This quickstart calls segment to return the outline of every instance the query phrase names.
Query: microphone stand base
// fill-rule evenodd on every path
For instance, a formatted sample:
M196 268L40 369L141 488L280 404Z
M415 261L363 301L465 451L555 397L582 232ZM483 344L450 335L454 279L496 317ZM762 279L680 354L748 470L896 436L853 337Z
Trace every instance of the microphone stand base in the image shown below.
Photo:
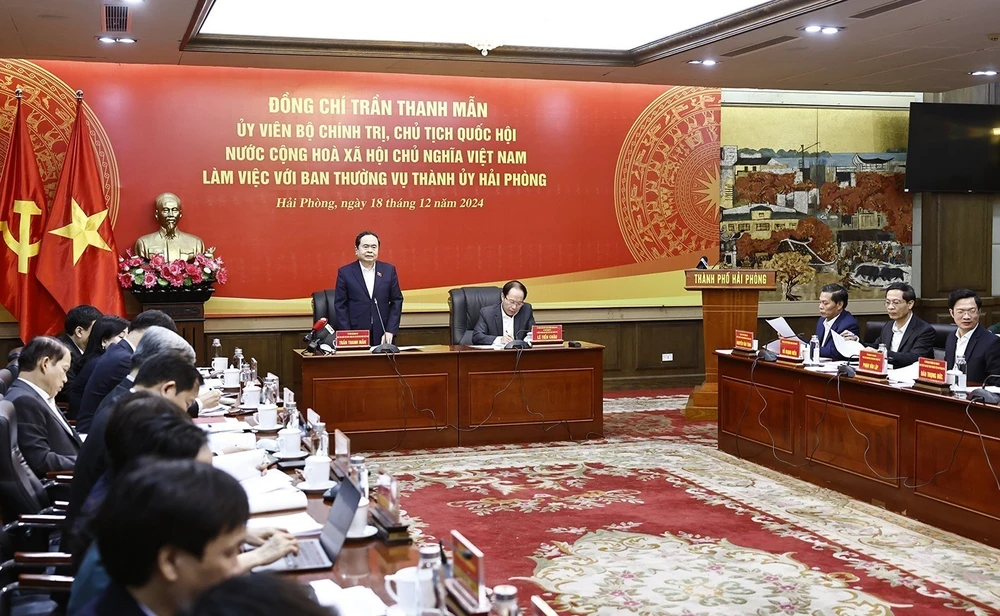
M384 343L374 347L371 352L374 354L395 354L400 352L399 348L395 345L390 343Z
M523 340L513 340L505 344L504 349L525 349L530 348L530 344Z

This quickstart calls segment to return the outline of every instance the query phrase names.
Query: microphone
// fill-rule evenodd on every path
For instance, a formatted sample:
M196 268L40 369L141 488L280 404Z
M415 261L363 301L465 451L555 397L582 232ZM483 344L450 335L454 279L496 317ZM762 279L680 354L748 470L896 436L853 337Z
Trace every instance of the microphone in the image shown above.
M395 345L391 343L382 343L372 348L372 353L388 353L392 354L399 353L399 348ZM383 334L386 330L385 323L382 317L378 303L376 298L372 298L378 315Z
M308 342L312 341L317 334L320 330L327 326L328 322L328 317L321 317L312 327L311 331L304 337L304 341Z
M521 349L530 348L531 344L526 341L522 339L518 339L517 335L522 335L527 333L532 330L517 330L514 335L514 340L507 342L503 349Z
M771 340L764 345L758 350L757 355L757 359L761 361L768 362L777 362L777 354L767 348L767 346L780 339L781 338L776 338Z
M985 404L1000 404L1000 396L986 389L986 384L992 379L1000 377L1000 374L995 374L993 375L988 375L984 381L982 387L972 390L967 396L969 400L976 400L981 401Z
M845 376L849 378L854 378L856 375L856 368L846 364L842 364L837 367L837 372L838 376Z
M697 264L696 269L702 270L710 268L708 261L707 256L702 256Z

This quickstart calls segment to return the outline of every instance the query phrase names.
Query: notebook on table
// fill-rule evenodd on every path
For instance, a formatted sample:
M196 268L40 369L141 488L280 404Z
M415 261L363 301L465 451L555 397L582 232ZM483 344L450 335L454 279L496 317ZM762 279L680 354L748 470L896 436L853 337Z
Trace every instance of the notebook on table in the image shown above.
M254 568L253 572L270 571L298 571L319 570L332 568L342 548L361 498L360 490L350 480L344 480L341 485L319 538L299 539L299 555L290 555L271 564Z

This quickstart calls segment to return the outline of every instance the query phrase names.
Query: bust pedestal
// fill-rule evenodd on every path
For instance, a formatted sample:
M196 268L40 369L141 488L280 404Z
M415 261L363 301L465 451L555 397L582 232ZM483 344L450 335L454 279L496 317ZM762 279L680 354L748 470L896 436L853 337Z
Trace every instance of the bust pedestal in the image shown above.
M214 292L213 286L202 287L176 288L170 287L146 289L132 289L131 293L139 302L143 311L153 309L159 310L170 316L177 326L178 334L191 344L195 352L198 366L207 363L207 350L205 346L204 324L205 320L204 304Z

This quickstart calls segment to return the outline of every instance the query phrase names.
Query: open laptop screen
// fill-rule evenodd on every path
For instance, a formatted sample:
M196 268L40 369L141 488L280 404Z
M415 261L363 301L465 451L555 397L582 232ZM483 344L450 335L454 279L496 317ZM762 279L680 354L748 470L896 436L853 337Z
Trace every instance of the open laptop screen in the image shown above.
M347 533L350 527L362 495L359 490L350 479L345 478L341 483L333 504L330 510L327 521L323 528L320 538L320 543L330 560L335 563L345 541Z

